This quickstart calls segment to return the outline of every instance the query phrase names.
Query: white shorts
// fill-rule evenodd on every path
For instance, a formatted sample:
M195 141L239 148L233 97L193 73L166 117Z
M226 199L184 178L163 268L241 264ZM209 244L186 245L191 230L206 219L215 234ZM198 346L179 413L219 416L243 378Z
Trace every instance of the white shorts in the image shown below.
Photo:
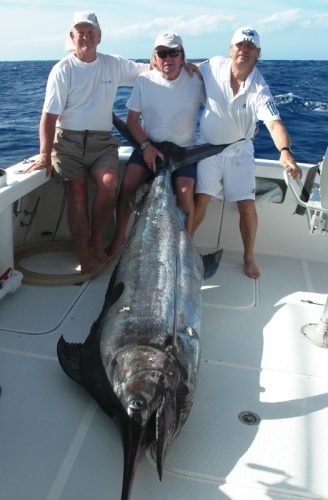
M225 198L228 202L234 202L244 200L255 200L256 188L256 182L254 154L253 144L248 143L252 141L243 141L242 147L230 147L219 154L210 157L200 161L197 166L197 180L195 193L207 194L216 198L221 199Z

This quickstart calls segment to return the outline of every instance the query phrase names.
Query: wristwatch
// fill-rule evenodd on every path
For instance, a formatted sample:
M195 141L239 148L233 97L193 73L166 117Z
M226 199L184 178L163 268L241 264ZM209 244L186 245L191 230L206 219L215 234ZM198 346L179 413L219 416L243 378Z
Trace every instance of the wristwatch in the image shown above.
M145 148L151 144L152 143L148 140L146 140L139 145L141 146L139 146L141 151L143 152Z
M284 147L280 149L280 153L285 150L289 152L291 155L292 153L292 152L290 148L288 147Z

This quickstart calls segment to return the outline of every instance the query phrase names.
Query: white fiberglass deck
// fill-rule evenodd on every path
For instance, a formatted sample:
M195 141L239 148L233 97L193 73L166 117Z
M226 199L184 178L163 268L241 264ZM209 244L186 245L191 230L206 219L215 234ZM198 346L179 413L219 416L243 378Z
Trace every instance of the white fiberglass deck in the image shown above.
M304 498L328 499L328 350L317 347L306 340L300 332L304 324L318 322L326 299L328 268L326 264L295 258L256 255L262 275L258 281L251 280L242 273L240 252L224 252L221 265L215 277L205 283L203 295L202 338L202 362L196 395L189 419L167 456L163 481L159 482L151 457L147 456L138 467L131 500L216 500L220 499L251 500ZM12 296L5 297L0 305L0 383L2 390L0 401L0 497L4 500L120 500L123 455L119 432L115 424L97 405L84 390L66 376L57 363L56 346L60 334L72 341L83 341L101 308L111 269L109 268L88 284L58 288L47 288L24 285ZM237 418L242 411L253 411L262 419L258 426L245 425Z

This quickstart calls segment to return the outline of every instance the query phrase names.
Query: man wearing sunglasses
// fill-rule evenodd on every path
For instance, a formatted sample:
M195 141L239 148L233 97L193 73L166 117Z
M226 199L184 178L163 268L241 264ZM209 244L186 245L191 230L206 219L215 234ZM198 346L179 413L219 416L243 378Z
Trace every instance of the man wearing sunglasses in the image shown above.
M127 103L129 109L127 122L130 132L139 145L138 149L134 150L129 160L125 171L119 196L116 214L117 218L116 232L108 251L110 257L115 257L125 241L125 233L137 190L145 181L153 176L156 169L156 162L157 158L163 159L163 155L150 141L158 142L169 141L184 147L195 144L195 135L200 103L204 101L204 93L203 84L197 73L187 72L185 56L182 39L175 32L161 33L156 39L154 45L152 62L156 68L145 72L137 77L131 96ZM184 166L173 174L173 181L178 204L186 215L185 224L186 230L191 234L193 224L194 204L194 189L196 177L196 164Z

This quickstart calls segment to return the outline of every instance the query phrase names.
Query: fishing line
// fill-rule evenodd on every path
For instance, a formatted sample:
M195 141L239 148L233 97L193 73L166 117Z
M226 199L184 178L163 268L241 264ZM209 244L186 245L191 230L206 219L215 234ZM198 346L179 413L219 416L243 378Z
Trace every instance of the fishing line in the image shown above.
M223 196L222 204L221 217L220 219L219 230L217 244L217 248L220 248L220 242L222 227L223 219L225 204L225 199Z

